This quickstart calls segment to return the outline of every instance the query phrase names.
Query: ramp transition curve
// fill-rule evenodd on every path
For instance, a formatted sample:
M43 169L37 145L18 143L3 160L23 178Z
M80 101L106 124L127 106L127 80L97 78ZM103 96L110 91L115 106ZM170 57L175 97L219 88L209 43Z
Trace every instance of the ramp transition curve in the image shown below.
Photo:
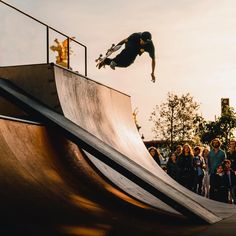
M75 142L87 151L88 156L101 172L109 178L124 191L128 191L126 187L128 181L134 182L138 186L133 194L137 198L140 186L146 197L141 200L154 207L175 214L182 214L186 216L197 217L209 223L213 223L218 221L235 213L235 207L230 205L218 203L198 196L179 185L165 174L154 162L149 155L141 141L136 129L132 121L130 103L130 98L126 95L78 75L58 67L53 66L58 99L65 116L71 120L66 119L41 104L35 105L35 101L24 95L16 88L5 81L1 79L1 89L3 94L8 93L7 97L14 101L17 105L21 104L28 111L35 112L45 120L56 126L62 130L66 136ZM127 177L127 180L122 182L119 173ZM106 166L110 166L117 171L115 172L118 177L111 178L115 175L112 169ZM11 92L7 92L10 88ZM72 121L78 125L73 124Z

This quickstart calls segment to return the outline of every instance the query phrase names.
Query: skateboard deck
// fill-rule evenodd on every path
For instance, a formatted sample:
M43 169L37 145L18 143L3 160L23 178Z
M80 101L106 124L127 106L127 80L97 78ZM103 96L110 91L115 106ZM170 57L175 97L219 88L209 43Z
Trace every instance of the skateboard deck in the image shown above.
M112 45L107 51L104 57L101 53L99 56L95 61L97 63L96 66L99 70L102 66L103 67L105 68L105 64L103 64L104 60L109 57L112 53L118 50L121 46L122 45L118 45L112 44Z

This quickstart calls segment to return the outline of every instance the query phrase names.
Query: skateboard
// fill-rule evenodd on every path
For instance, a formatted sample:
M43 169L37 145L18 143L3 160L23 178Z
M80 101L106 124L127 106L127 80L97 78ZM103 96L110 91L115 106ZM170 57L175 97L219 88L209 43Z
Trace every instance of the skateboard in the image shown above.
M122 46L120 45L118 45L112 44L110 48L107 51L104 57L101 53L99 56L95 61L97 63L96 66L99 70L102 66L103 67L105 68L105 64L103 64L104 60L109 57L112 53L118 50L120 50L118 49Z

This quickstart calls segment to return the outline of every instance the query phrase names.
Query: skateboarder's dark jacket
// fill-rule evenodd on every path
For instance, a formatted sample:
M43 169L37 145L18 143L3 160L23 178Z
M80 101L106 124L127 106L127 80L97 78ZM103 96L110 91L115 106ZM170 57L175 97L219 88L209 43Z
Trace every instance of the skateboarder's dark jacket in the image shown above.
M144 52L148 52L151 58L154 59L155 57L155 49L152 41L151 40L146 43L147 44L142 45L140 44L141 34L142 33L133 33L126 39L128 40L125 45L125 48L132 54L138 56L136 55L140 55Z

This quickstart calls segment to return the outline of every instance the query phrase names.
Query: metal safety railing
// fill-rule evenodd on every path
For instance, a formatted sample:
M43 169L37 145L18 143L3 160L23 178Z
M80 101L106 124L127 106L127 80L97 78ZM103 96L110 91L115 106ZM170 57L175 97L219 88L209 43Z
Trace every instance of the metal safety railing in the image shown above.
M0 1L0 3L4 4L9 7L26 16L37 22L42 25L45 26L46 36L46 62L49 63L50 63L49 58L49 48L50 50L49 40L50 30L51 30L57 33L66 38L67 42L67 68L70 69L70 41L72 41L84 48L84 54L85 60L84 65L85 63L85 68L84 75L87 76L87 47L83 44L77 41L73 38L72 38L61 32L44 23L28 14L7 3L1 0Z

